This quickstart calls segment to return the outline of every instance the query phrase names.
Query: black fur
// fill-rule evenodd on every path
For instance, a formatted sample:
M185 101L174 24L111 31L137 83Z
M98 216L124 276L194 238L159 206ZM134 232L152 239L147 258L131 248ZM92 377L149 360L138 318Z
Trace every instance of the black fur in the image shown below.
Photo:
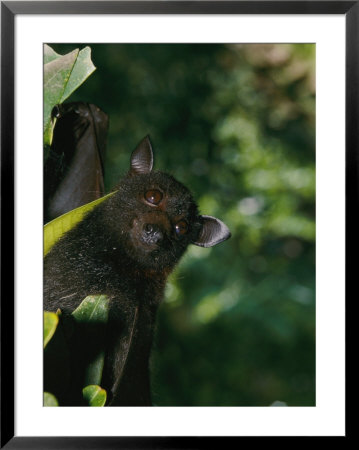
M217 219L199 215L197 206L188 189L169 175L152 169L153 156L149 139L145 138L132 154L130 171L118 186L118 191L90 212L77 226L62 237L45 258L44 265L44 309L55 312L59 307L65 314L70 314L86 296L93 294L107 294L110 299L110 308L106 355L102 385L109 393L109 405L151 405L148 363L157 308L163 297L166 279L189 245L211 246L230 237L229 229ZM145 199L152 193L162 200L154 204ZM176 232L176 223L186 227L183 233Z

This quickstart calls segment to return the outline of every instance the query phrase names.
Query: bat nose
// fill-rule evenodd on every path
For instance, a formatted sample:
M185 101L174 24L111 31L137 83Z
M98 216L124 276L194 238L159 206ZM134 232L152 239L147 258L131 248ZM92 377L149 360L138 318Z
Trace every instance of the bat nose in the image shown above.
M163 238L163 232L158 224L145 224L143 228L143 231L144 239L147 243L154 244L160 242Z

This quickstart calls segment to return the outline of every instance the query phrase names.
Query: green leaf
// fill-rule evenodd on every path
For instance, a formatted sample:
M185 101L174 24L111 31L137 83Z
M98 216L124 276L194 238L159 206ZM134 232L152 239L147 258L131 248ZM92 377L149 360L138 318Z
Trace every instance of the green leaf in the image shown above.
M78 53L76 61L72 70L71 75L66 85L60 101L61 103L65 101L87 78L97 69L92 62L91 57L91 47L86 47Z
M107 397L107 395L106 391L99 386L97 385L89 385L84 388L82 392L83 392L83 397L85 401L89 406L100 407L105 405Z
M104 350L100 352L99 352L97 356L87 367L85 373L85 384L92 383L100 383L102 380L102 376L104 365L105 356L105 352Z
M46 64L57 58L61 57L61 55L57 54L49 45L45 44L44 45L44 64Z
M92 295L86 297L76 309L72 313L77 322L84 322L107 323L108 317L108 312L109 300L106 295Z
M53 336L56 330L59 321L59 317L56 313L48 312L44 311L44 349Z
M77 348L81 351L83 357L87 354L91 355L91 362L87 365L85 373L85 384L97 384L101 383L103 369L105 356L105 330L108 319L109 305L109 298L104 295L98 295L96 296L89 296L84 299L76 310L72 314L77 324L77 328L82 331L78 336ZM80 329L79 324L87 324Z
M53 130L55 123L51 118L51 111L55 105L63 103L91 74L96 69L91 60L91 51L90 47L86 47L82 50L77 49L65 55L58 55L49 47L45 45L44 50L44 145L51 145Z
M59 406L56 398L54 395L47 392L44 392L44 396L43 403L45 407L52 407Z
M75 63L78 56L79 50L77 49L70 53L52 60L44 65L44 71L44 145L50 145L52 141L53 128L55 124L51 119L51 111L55 105L61 103L61 100Z
M114 192L112 192L101 198L86 204L71 211L55 219L44 226L44 257L50 251L53 246L60 238L64 234L69 231L78 223L83 219L84 215L90 211L96 206L114 194Z

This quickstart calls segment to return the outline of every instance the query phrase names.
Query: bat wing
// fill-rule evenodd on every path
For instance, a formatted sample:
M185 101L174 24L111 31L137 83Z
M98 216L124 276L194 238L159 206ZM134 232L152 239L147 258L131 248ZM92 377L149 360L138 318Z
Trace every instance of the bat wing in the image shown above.
M110 325L113 333L110 345L110 351L107 356L103 374L103 386L110 394L109 406L151 406L149 371L148 363L151 346L152 332L153 323L148 321L148 312L140 306L135 306L131 312L127 312L126 325L123 332L120 337L114 335L116 332L114 327Z
M55 218L73 209L96 199L104 195L104 159L109 120L107 114L95 105L81 102L74 102L55 106L54 113L57 118L50 154L45 164L44 175L44 218L46 222Z

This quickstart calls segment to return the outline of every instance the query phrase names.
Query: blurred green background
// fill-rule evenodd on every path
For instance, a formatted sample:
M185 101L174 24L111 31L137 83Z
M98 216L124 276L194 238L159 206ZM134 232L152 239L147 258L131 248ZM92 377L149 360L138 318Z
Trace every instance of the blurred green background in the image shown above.
M142 137L150 133L155 153L155 168L169 172L191 189L203 213L220 217L232 230L232 239L210 250L192 246L171 277L167 287L166 298L160 309L151 363L154 404L161 406L268 406L278 401L290 406L315 406L315 44L248 44L244 45L180 44L130 44L122 45L92 44L50 45L63 55L74 48L90 45L97 70L71 97L70 101L80 100L97 104L110 116L106 166L106 189L110 189L128 169L130 153Z

